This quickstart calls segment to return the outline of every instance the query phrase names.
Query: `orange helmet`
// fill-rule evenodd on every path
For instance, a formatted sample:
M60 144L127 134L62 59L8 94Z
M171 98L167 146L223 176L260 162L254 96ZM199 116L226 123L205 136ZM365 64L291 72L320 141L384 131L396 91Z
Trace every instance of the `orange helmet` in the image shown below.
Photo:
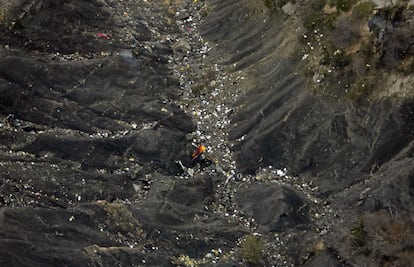
M193 159L199 156L206 151L206 147L203 145L198 145L198 146L194 152L192 153L192 157Z
M206 151L206 147L203 145L199 145L197 149L199 153L204 153Z

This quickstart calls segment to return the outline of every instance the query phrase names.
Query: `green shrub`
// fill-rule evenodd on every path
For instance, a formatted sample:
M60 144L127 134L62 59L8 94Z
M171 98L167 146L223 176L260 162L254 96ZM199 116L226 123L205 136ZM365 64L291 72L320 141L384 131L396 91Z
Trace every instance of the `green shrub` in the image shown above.
M348 55L342 50L338 49L339 50L334 51L332 55L331 56L331 65L337 68L342 68L350 64L351 62L351 57Z
M393 266L412 266L412 265L414 262L414 248L407 250L398 254L398 263L395 265Z
M352 6L358 1L356 0L332 0L331 5L337 6L336 7L337 9L342 11L346 12L350 10L351 10Z
M403 13L406 8L406 5L401 4L397 4L395 5L391 5L387 7L383 8L379 10L379 14L382 15L388 20L392 22L395 22L401 20Z
M362 20L366 20L371 16L373 12L373 8L375 7L375 4L371 2L362 2L353 8L352 13L352 17L356 19Z
M200 266L198 265L205 263L202 261L200 261L192 258L187 255L178 255L180 256L175 256L171 258L170 262L175 266L195 267Z
M349 99L353 101L354 102L361 102L361 101L370 97L374 91L374 89L378 79L376 75L368 74L366 74L355 81L349 89L348 94Z
M268 7L271 8L273 6L274 0L263 0L264 4Z
M361 218L359 218L359 220L353 224L353 225L350 231L351 239L350 237L351 244L354 248L358 248L362 247L366 245L366 240L368 233L366 229L365 228L365 224L363 219Z
M258 264L261 259L262 259L263 255L263 250L264 246L263 242L259 236L253 235L248 235L242 240L240 250L241 255L243 259L252 264Z
M359 219L350 229L350 239L352 247L355 253L359 254L363 253L372 260L374 265L389 266L410 266L414 257L414 252L413 248L414 244L414 225L407 216L396 217L395 215L391 215L385 211L379 211L379 212L368 214ZM406 265L406 263L411 261L410 265Z
M8 23L8 20L5 9L1 7L0 8L0 25L5 25L5 27Z
M403 61L402 62L398 67L398 71L399 71L405 74L410 74L414 73L414 56L410 56L412 57L409 57Z
M310 2L310 6L312 10L317 11L322 11L326 4L326 0L314 0Z
M114 203L110 203L106 201L99 202L99 203L107 214L107 219L106 224L115 231L117 231L124 234L136 232L137 228L137 223L131 212L122 204Z
M206 86L200 83L196 83L198 84L193 85L191 88L192 93L197 96L203 95L202 94L202 93Z
M309 12L304 18L304 27L308 30L312 30L316 29L322 31L332 31L334 28L334 23L337 17L336 13L327 14L322 11L315 11L313 12Z

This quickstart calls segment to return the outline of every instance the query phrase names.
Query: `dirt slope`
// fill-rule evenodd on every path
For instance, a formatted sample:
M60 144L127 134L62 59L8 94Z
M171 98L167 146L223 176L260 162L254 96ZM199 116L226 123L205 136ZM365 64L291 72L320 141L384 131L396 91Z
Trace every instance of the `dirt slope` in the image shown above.
M369 264L407 266L413 263L413 110L409 65L413 53L411 45L412 10L409 2L395 9L383 7L376 13L366 7L350 25L361 25L362 32L372 35L372 55L358 45L362 35L344 26L358 9L358 0L347 11L341 1L332 6L327 3L270 1L98 0L7 0L0 7L0 266L340 266ZM198 143L204 143L215 164L205 167L191 164L190 154ZM381 76L380 82L374 84L370 76ZM332 39L332 33L343 33L343 38Z

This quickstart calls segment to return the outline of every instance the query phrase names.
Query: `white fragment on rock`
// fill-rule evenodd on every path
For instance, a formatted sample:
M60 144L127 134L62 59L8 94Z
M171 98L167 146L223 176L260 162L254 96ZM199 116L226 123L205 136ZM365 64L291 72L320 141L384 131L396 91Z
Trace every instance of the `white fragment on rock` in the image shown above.
M363 190L360 194L359 198L362 199L364 199L367 192L369 192L371 188L369 187L367 187L367 188Z
M276 170L276 174L279 176L286 176L287 174L287 169L285 168L282 170L278 169Z
M136 192L140 191L141 187L138 185L134 183L133 182L133 187Z
M290 2L288 2L282 7L282 11L286 14L290 16L294 15L296 13L298 6L295 2L295 4Z

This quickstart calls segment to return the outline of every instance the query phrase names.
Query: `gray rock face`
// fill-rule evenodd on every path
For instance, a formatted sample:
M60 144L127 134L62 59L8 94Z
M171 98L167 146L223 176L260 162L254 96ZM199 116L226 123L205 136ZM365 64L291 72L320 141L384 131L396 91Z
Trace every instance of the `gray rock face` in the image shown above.
M24 9L24 15L12 29L2 22L0 58L0 172L0 266L142 266L169 266L174 256L185 255L202 258L214 248L231 249L245 232L238 226L213 213L211 207L214 197L214 185L210 176L187 180L174 179L174 175L182 171L176 161L189 165L192 147L186 136L196 129L193 119L176 104L182 91L169 63L175 53L168 38L160 38L160 31L175 33L178 28L166 26L167 10L144 2L82 1L30 1L33 5L23 5L18 1L14 2L9 15L14 16ZM188 50L190 45L183 40L181 49Z
M186 52L190 50L191 48L190 44L186 41L182 39L180 39L174 46L174 50L178 52Z
M0 9L0 266L241 266L255 263L278 266L291 265L323 266L368 265L374 256L400 266L410 266L412 248L414 107L411 99L376 98L362 103L324 97L308 90L296 44L300 20L271 14L262 1L238 0L181 1L111 0L24 0L5 0ZM212 166L193 166L190 157L194 144L201 140L211 143ZM383 241L379 250L375 250L377 229L394 229L406 231L398 241L388 240L392 250L387 250ZM405 39L396 46L386 42L381 48L393 60L402 52L412 54L411 39ZM281 12L296 16L303 15L302 4L286 4ZM407 29L396 22L394 34L382 35L398 40ZM246 235L258 235L253 243L241 248ZM379 20L372 20L380 32L388 27ZM382 227L367 229L363 226L375 226L378 217ZM366 220L355 227L355 218Z
M282 11L288 15L291 16L295 14L297 10L298 6L296 2L295 4L293 3L289 2L287 3L282 7Z
M230 17L211 16L211 23L208 19L203 28L207 37L222 44L223 49L233 55L241 55L227 58L231 68L248 77L238 83L238 89L248 91L235 104L235 109L240 110L232 118L232 127L228 136L235 141L234 151L236 152L239 167L246 172L254 173L258 167L272 165L278 168L286 168L296 175L307 175L319 181L318 185L322 191L329 192L351 185L398 154L413 141L412 112L411 101L402 104L391 99L378 99L360 103L353 103L347 100L335 101L314 95L308 89L301 74L300 61L293 52L295 44L285 46L290 41L274 33L292 30L287 26L283 28L276 22L269 21L265 14L258 20L253 31L243 38L239 38L239 29L251 26L253 22L247 19L239 21L245 9L250 9L254 12L261 7L247 4L237 9L233 9ZM221 13L230 12L232 6L216 4ZM262 73L250 77L249 73ZM279 44L281 49L274 50ZM266 46L270 42L274 46ZM224 20L230 21L224 25Z
M387 7L393 5L393 2L388 0L371 0L371 2L375 4L377 8L382 8Z
M306 73L304 58L297 57L302 45L296 36L298 27L294 20L284 21L278 16L268 15L260 4L249 1L239 1L238 5L213 1L216 10L208 16L202 28L207 39L219 43L224 54L230 54L222 59L234 75L232 92L238 96L238 101L234 103L234 111L229 136L235 143L232 148L236 155L238 167L245 173L254 175L269 166L279 169L287 168L289 173L301 177L315 186L315 194L323 199L322 213L316 213L314 218L320 222L320 237L343 259L338 261L333 257L324 254L308 261L309 266L341 265L347 260L350 264L363 265L378 259L373 247L377 240L369 234L365 236L367 244L354 248L356 218L365 218L369 228L377 213L385 214L389 226L408 216L408 220L400 223L412 231L412 199L411 188L412 172L411 167L414 130L413 123L413 102L411 97L402 97L406 92L394 92L393 97L381 97L388 89L378 85L374 90L374 97L357 102L336 96L331 97L326 91L333 88L323 88L319 91L312 90L311 79L319 73ZM393 15L387 19L387 8L370 17L382 32L374 29L372 34L380 40L378 48L384 67L379 73L387 79L402 63L396 59L406 55L412 59L412 36L401 32L412 32L412 11L396 5ZM271 222L276 222L281 214L267 214L265 210L283 209L283 203L275 196L276 204L266 200L266 189L261 189L262 195L245 191L245 195L257 200L257 205L247 200L242 209L258 220L258 224L270 231ZM392 254L391 264L404 264L406 258L397 256L397 251L404 251L408 246L396 247L388 242L382 249L385 258ZM399 72L399 82L405 81L409 74ZM306 16L308 10L302 9L300 15ZM333 210L335 215L329 219L327 214ZM241 193L238 202L246 197ZM339 28L338 34L344 34L343 29ZM246 34L239 29L250 29ZM403 244L411 242L404 238ZM397 35L404 38L394 39ZM317 66L322 62L314 62Z
M311 267L326 266L337 267L344 266L343 264L338 261L338 259L331 253L329 252L325 252L320 255L318 255L313 259L311 261L304 265L303 266L307 267Z
M236 201L240 206L242 211L255 220L259 225L259 229L263 231L278 232L282 232L290 228L299 228L308 223L307 212L309 210L309 206L305 199L297 192L293 189L278 185L256 184L258 185L253 185L244 190L239 191L236 196Z

